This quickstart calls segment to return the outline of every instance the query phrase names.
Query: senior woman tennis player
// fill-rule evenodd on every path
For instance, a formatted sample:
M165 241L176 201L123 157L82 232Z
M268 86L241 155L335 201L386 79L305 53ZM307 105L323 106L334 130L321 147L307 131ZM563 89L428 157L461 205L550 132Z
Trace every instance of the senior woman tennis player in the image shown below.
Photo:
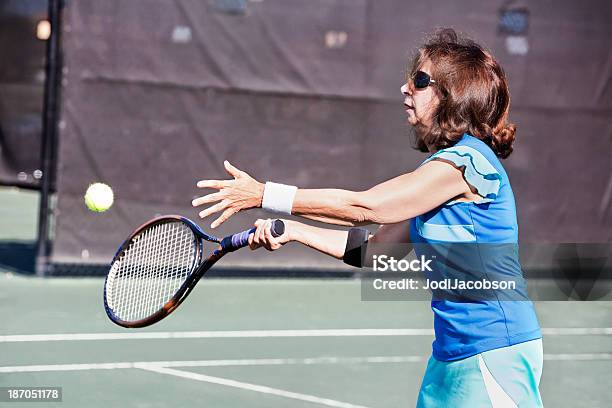
M362 266L363 260L355 249L374 242L419 243L518 243L518 236L515 203L508 177L499 159L510 156L515 136L515 126L508 123L510 96L506 77L500 65L491 54L473 41L461 38L450 28L439 32L418 50L405 84L401 88L409 124L415 128L418 149L431 154L417 169L360 192L337 189L305 189L268 182L264 185L225 161L225 167L234 180L202 180L197 187L217 189L214 193L195 199L193 205L219 202L202 211L201 218L222 211L222 215L213 223L213 228L240 210L258 207L281 213L292 214L331 224L354 226L348 231L329 230L286 220L286 233L278 238L271 237L269 220L257 220L257 232L251 238L251 248L263 246L270 250L279 249L285 242L296 241L356 266ZM542 407L539 387L543 364L541 333L532 302L524 295L523 300L494 298L469 301L433 300L435 338L416 407ZM485 273L496 270L503 275L523 279L517 252L483 260ZM467 256L457 268L469 274L479 266L473 258ZM373 236L364 229L354 227L366 223L383 224Z

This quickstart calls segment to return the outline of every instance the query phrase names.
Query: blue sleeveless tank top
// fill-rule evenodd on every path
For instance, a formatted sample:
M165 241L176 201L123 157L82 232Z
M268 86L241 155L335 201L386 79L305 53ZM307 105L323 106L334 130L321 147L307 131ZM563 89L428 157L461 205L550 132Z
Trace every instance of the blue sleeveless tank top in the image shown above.
M462 170L464 178L483 198L476 202L448 202L411 220L410 225L411 239L418 254L420 244L443 247L460 244L480 246L487 244L497 249L478 249L478 255L460 257L457 262L440 261L438 267L442 268L452 276L470 276L475 280L481 277L505 276L517 283L515 291L497 292L495 296L467 301L434 295L431 305L434 315L435 340L433 344L433 357L442 361L451 361L461 359L489 350L509 346L541 337L540 327L532 303L528 297L518 256L518 229L514 196L506 172L491 148L475 137L465 134L457 144L437 152L424 161L441 160Z

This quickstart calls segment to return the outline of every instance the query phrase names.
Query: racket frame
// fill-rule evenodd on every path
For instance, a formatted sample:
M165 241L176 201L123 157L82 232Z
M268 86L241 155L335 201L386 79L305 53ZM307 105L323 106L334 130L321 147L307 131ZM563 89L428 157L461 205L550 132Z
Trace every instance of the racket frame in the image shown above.
M194 261L191 267L191 271L188 276L180 287L170 299L163 305L161 309L146 318L135 321L126 321L119 318L108 305L107 298L107 290L110 273L106 276L104 287L104 307L109 318L117 325L128 328L135 328L148 326L157 322L165 317L177 308L184 300L207 270L225 254L220 248L216 250L203 262L204 250L204 240L218 244L221 240L206 233L196 224L187 218L177 215L166 215L157 217L146 222L133 231L118 249L110 264L111 268L115 261L119 259L123 254L124 250L132 243L133 239L145 230L161 224L180 221L191 229L195 243L194 248L195 252Z

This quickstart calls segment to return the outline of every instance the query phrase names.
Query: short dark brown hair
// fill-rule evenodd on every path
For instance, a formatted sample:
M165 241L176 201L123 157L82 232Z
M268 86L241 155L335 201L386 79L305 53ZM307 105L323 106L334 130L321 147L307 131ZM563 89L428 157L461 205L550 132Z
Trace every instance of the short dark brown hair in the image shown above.
M515 137L516 126L507 122L510 103L510 92L505 74L501 66L490 53L481 46L470 39L459 37L453 29L442 29L434 34L419 50L413 61L409 75L413 75L427 58L432 61L431 77L435 80L435 88L441 101L433 115L433 124L426 134L417 140L417 148L425 152L429 151L428 146L433 146L438 150L454 145L466 132L482 140L490 146L497 156L505 158L511 154Z

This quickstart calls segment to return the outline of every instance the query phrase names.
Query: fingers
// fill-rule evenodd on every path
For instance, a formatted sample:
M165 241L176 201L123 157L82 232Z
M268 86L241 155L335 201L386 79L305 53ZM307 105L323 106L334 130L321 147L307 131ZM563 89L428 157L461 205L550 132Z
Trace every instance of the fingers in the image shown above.
M244 172L236 168L232 165L228 162L230 161L225 160L224 162L224 166L226 170L229 174L235 178L239 178L239 177L243 176Z
M208 188L220 190L218 191L192 200L192 206L195 207L220 201L220 202L200 212L199 215L201 219L218 212L222 212L221 216L212 223L210 227L215 228L239 211L260 206L263 194L264 186L251 177L246 173L234 167L226 160L224 166L227 172L235 178L232 180L201 180L197 182L197 188Z
M200 218L204 218L208 216L217 212L222 211L230 204L230 202L226 200L224 200L212 206L207 208L199 213Z
M250 234L248 240L249 247L252 251L261 247L261 245L255 242L254 239L254 234Z
M263 245L259 238L258 231L262 230L261 229L261 227L265 222L265 220L259 219L255 221L254 226L256 227L256 231L252 234L249 235L249 247L254 250L255 249L259 248Z
M217 192L200 197L196 198L197 199L192 200L192 206L195 207L202 205L202 204L211 203L222 200L224 198L221 192Z
M197 187L200 188L206 188L221 189L225 188L229 186L233 180L201 180L197 182Z
M262 246L266 246L267 244L265 240L264 235L266 220L259 220L256 224L257 228L254 234L254 242L256 242Z
M264 229L264 237L268 245L265 247L269 250L274 250L278 249L282 246L278 239L272 235L271 228L272 224L272 220L268 219L266 225Z
M234 208L227 208L222 214L219 218L218 218L211 224L211 228L215 228L220 225L228 219L234 214L239 211L238 209Z
M271 218L266 220L257 220L255 224L257 228L253 236L253 243L258 245L258 247L263 246L269 251L273 251L281 248L284 242L278 238L273 236L271 231L272 223Z

